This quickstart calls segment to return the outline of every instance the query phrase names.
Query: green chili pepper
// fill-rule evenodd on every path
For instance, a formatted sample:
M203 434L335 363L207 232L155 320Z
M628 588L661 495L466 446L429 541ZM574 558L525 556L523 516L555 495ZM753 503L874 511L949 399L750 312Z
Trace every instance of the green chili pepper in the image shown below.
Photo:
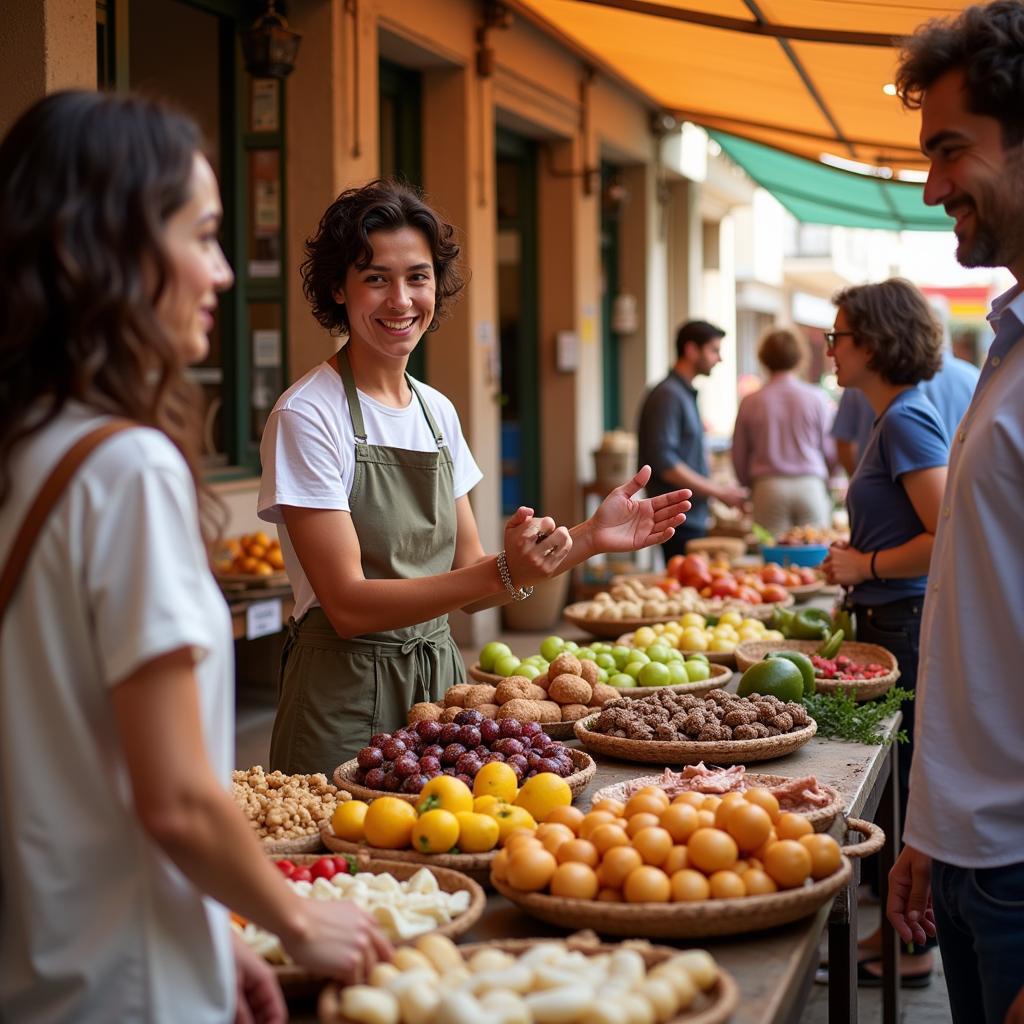
M818 650L818 655L827 659L832 659L838 654L845 637L845 632L841 629L831 634Z
M816 613L817 609L805 609L795 614L789 629L788 636L793 639L812 640L826 640L831 632L830 621L822 621Z
M836 610L832 620L832 625L834 630L843 630L846 639L852 641L856 639L856 634L853 616L848 610L840 608Z
M781 608L776 608L772 614L770 622L770 629L782 632L785 637L789 638L791 628L795 613Z

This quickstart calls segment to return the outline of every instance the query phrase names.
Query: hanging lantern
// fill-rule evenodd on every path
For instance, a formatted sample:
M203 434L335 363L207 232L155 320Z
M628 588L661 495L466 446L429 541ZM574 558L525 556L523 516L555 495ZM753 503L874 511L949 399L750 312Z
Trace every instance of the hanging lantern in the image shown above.
M293 71L295 59L302 35L290 29L286 19L277 12L275 0L267 0L266 11L241 35L246 69L254 77L284 78Z

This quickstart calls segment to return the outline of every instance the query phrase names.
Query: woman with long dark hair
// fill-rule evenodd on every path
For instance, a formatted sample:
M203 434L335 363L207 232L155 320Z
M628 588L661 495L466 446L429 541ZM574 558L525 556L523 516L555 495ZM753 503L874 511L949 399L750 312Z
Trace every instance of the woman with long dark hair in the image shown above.
M282 1020L283 1000L266 966L231 940L227 906L278 934L296 962L346 978L359 977L389 947L359 909L304 900L292 893L266 857L228 792L233 746L232 642L229 613L208 569L206 545L218 522L197 470L198 405L182 369L205 356L218 296L234 279L217 242L221 213L217 184L192 121L152 101L85 92L51 94L24 113L0 145L0 889L0 1017L20 1024L60 1020L225 1022L237 1019Z

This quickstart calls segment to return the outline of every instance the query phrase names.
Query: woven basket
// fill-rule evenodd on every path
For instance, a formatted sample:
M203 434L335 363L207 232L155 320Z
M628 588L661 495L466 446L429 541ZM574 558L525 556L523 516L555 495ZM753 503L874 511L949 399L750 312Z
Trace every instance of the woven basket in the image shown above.
M596 719L595 715L576 722L576 736L587 750L621 760L666 765L682 765L703 762L719 765L729 765L773 759L792 752L808 742L817 732L817 724L812 720L808 726L783 735L744 740L729 740L712 742L635 740L607 735L592 731L589 727Z
M814 583L790 587L786 588L793 597L796 603L800 603L819 593L824 589L825 585L824 580L819 580Z
M676 939L745 934L790 923L814 913L850 881L853 872L849 857L861 857L877 851L884 842L884 833L874 825L851 818L848 826L871 836L866 842L843 848L842 865L832 875L804 886L767 895L689 902L655 903L618 903L557 897L539 893L524 893L494 879L495 889L525 912L546 922L564 928L590 928L602 934Z
M411 850L380 850L363 843L356 843L337 838L329 822L322 822L320 829L322 843L330 852L350 854L365 858L383 854L389 860L433 868L438 867L460 872L485 887L490 886L490 866L498 850L475 854L426 854Z
M838 790L831 786L819 784L819 788L831 797L829 804L806 811L795 808L787 808L798 812L809 821L817 832L827 831L837 815L842 812L842 797ZM624 802L628 799L627 791L646 786L660 786L662 775L651 775L623 781L599 789L591 796L591 806L604 799L612 799ZM744 781L749 784L743 788L778 785L791 781L790 777L776 775L753 773L744 773Z
M295 854L313 854L324 850L319 830L316 834L288 839L262 839L261 843L264 853L271 856L281 856Z
M745 618L752 618L767 622L772 616L776 609L788 608L794 604L794 598L791 592L783 601L768 603L754 604L729 598L721 599L712 598L702 599L701 606L694 610L705 617L720 616L729 611L736 611Z
M368 788L354 781L354 774L358 766L357 760L353 759L338 766L334 771L332 780L335 786L350 793L353 798L367 801L384 796L393 796L414 804L420 799L417 794L392 793ZM583 792L596 772L596 765L593 759L585 752L572 748L567 748L572 759L575 771L565 778L575 798Z
M888 692L901 676L895 656L885 648L875 645L851 641L842 643L841 652L857 661L872 662L889 666L890 671L884 676L862 682L816 679L816 691L826 694L835 693L841 689L849 692L860 702L878 697ZM791 650L803 653L809 657L818 652L820 641L783 640L779 641L747 641L738 646L735 651L738 669L742 672L764 658L768 652L781 650Z
M646 618L628 618L610 619L588 618L579 613L581 603L568 605L563 612L563 618L568 622L590 636L601 638L614 638L624 631L632 631L641 627L670 622L680 618L678 614Z
M486 906L486 896L481 886L475 881L460 873L449 869L416 863L408 863L390 859L372 859L360 857L356 871L377 874L389 873L400 881L407 880L425 865L434 875L440 889L451 894L464 889L470 893L470 905L464 912L446 924L439 926L431 932L455 939L473 927L481 916ZM274 965L273 970L283 990L291 996L315 994L325 984L325 976L315 974L295 965ZM311 864L317 860L318 856L308 855L291 858L296 864ZM406 944L416 941L410 938L397 944Z
M719 967L716 983L705 993L699 993L693 1005L686 1011L673 1016L666 1024L723 1024L730 1019L739 1003L740 995L738 986L730 974ZM340 1015L340 1004L343 988L334 982L322 990L318 1006L318 1017L321 1024L353 1024L349 1019ZM460 946L459 951L467 962L476 952L485 949L497 949L519 957L544 939L506 939ZM622 944L603 944L591 930L569 936L565 941L569 950L578 950L590 956L614 952ZM649 969L679 953L676 948L653 945L645 941L628 943L629 947L640 953Z
M735 656L733 651L724 652L700 651L680 649L680 653L685 657L700 653L713 665L725 666L731 669L735 667ZM623 634L616 639L615 643L625 646L634 647L635 630Z

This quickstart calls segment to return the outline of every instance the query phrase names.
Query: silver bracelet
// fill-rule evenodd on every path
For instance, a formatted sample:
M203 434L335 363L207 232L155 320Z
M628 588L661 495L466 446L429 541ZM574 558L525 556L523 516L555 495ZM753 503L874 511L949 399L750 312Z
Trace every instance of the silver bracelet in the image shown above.
M516 588L513 583L508 567L506 554L503 549L497 556L497 564L501 580L506 590L514 601L521 601L525 600L531 596L534 590L532 586L524 588Z

